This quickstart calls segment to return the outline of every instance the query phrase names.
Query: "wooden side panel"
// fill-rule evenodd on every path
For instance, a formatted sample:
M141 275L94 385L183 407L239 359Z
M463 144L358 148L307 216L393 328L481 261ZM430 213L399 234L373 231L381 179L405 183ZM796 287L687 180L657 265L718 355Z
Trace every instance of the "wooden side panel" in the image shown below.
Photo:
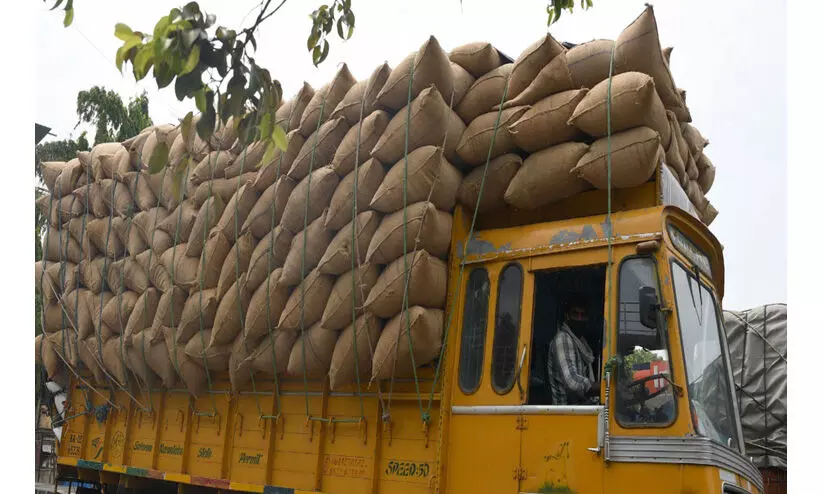
M430 426L424 428L417 399L391 403L391 429L389 430L384 426L381 439L381 455L378 467L378 492L395 494L427 493L432 491L434 474L437 470L435 463L437 452L439 432L439 407L433 407L431 413L432 418Z
M318 465L317 444L322 438L320 437L322 424L316 421L308 421L306 415L306 397L302 394L290 394L280 397L283 410L282 438L278 437L275 443L274 466L272 485L312 491L316 489ZM322 396L316 394L308 396L309 413L318 417L322 417Z
M183 473L183 464L185 445L186 428L188 424L190 415L190 398L188 394L182 393L171 393L166 396L164 407L161 415L160 436L156 451L156 468L162 471L178 473Z
M262 395L254 396L242 395L238 398L234 414L231 445L229 455L229 477L232 481L264 485L268 482L267 465L271 464L270 449L275 423L273 419L260 419L260 412L267 416L274 415L274 397Z
M359 423L342 423L328 424L325 429L323 446L321 490L328 493L366 493L371 492L376 459L377 437L380 413L377 398L373 397L363 397L363 405L365 420ZM336 396L329 398L327 415L341 420L357 419L361 414L360 401L358 397Z
M194 400L193 408L198 414L192 413L190 439L188 449L186 474L208 477L222 477L223 465L226 448L226 437L232 432L229 431L230 403L226 394L209 394ZM214 414L212 417L204 414Z
M153 412L135 409L128 426L128 443L126 449L126 464L137 468L148 469L153 468L153 463L161 419L161 412L164 399L163 393L152 393L150 404L153 408Z

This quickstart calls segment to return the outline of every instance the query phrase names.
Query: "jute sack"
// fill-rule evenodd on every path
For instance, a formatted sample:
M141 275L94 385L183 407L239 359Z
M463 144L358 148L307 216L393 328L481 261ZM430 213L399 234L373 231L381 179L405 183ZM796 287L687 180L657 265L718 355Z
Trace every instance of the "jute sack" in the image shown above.
M384 86L377 97L377 102L380 106L392 110L398 110L408 104L409 78L412 77L412 87L411 98L415 98L433 84L441 95L451 95L453 88L453 82L449 59L437 40L431 35L417 52L409 55L392 70Z
M51 194L57 199L70 194L77 188L77 184L83 169L79 160L75 158L65 163L55 181L53 186L53 190L50 190Z
M199 209L189 235L185 253L187 256L198 257L201 255L210 231L219 221L223 213L225 206L220 196L213 196L206 201Z
M690 153L687 163L687 169L686 167L688 177L690 181L697 181L699 178L699 168L698 168L694 157Z
M185 147L185 153L198 163L211 152L210 144L211 143L203 140L195 129L202 115L202 114L195 116L192 120L193 127L188 139L184 139ZM212 137L218 134L222 128L222 124L221 127L215 130Z
M374 284L364 305L365 310L385 319L391 318L402 310L406 280L405 269L408 269L408 291L407 296L408 306L419 305L424 307L441 309L445 307L447 287L448 267L446 263L423 250L419 250L414 253L407 254L405 260L401 257L387 266Z
M257 244L250 258L246 281L246 289L253 292L261 285L268 275L276 269L281 268L284 264L292 243L293 235L284 229L278 226L272 231L265 235Z
M255 372L252 366L252 362L248 358L256 349L260 341L249 341L245 339L243 335L238 335L233 342L228 364L229 370L229 377L232 391L235 395L244 390Z
M217 128L209 140L209 145L213 152L218 151L228 151L231 147L237 138L238 131L233 115L224 123L218 119Z
M131 227L132 219L125 220L128 224L126 231L126 235L123 239L128 255L132 257L137 255L149 248L148 244L138 229Z
M176 244L188 242L189 237L198 215L198 210L192 200L185 200L161 222L157 225L157 229L166 233L173 238Z
M257 175L257 171L253 171L232 179L216 179L200 184L195 191L194 199L195 205L199 208L210 197L215 195L220 196L223 202L227 204L237 191L238 183L242 186L244 183L255 180Z
M698 180L699 185L704 194L708 193L714 182L716 169L707 156L703 152L697 161L697 166L700 172Z
M210 233L210 237L218 233L223 235L232 242L237 238L237 235L246 219L249 215L255 204L258 199L258 195L254 190L250 182L245 182L237 191L226 203L223 214L217 224Z
M451 66L454 84L453 94L447 96L449 106L455 108L459 105L471 86L473 85L476 80L474 76L468 72L461 66L453 62L452 61Z
M707 202L706 208L702 213L702 219L704 223L708 226L712 223L717 216L718 212L716 208L711 204Z
M349 126L344 117L329 120L316 131L310 134L305 140L301 148L287 172L288 176L297 181L304 179L309 173L325 167L331 163L334 156L349 130Z
M325 228L325 217L321 216L315 220L304 230L294 236L288 253L284 263L280 281L288 286L294 286L299 284L304 276L316 267L334 237L334 232Z
M706 209L708 202L706 199L697 182L691 181L688 187L687 194L690 200L695 207L697 211L702 213Z
M232 164L234 157L227 151L212 151L196 165L189 175L189 179L194 185L199 185L207 181L225 177L225 170Z
M210 341L212 330L206 329L201 334L190 339L185 346L185 352L192 362L211 371L227 371L229 358L231 351L231 344L206 347Z
M111 221L107 218L89 220L86 226L87 241L85 238L83 244L90 243L101 253L110 258L115 259L123 256L125 252L125 247L119 237L111 226ZM62 232L62 237L69 237L68 232ZM52 239L50 234L49 243L51 243ZM69 242L74 241L70 237Z
M464 122L469 123L479 116L492 110L492 108L501 103L502 97L513 68L513 64L509 63L496 68L476 80L476 81L469 89L460 103L456 107L456 111L460 116Z
M287 149L283 153L279 148L275 149L271 162L263 164L254 181L253 186L256 192L262 193L289 171L305 143L305 139L297 130L287 133Z
M352 252L356 251L356 263L364 263L369 245L381 222L381 215L374 211L365 211L358 214L354 222L350 222L339 230L332 240L318 264L318 269L321 273L333 275L343 274L352 268ZM352 229L355 229L354 246L352 244Z
M39 365L43 365L43 345L44 335L41 333L35 337L35 363Z
M474 77L479 78L497 68L503 63L498 52L490 43L484 42L472 42L454 48L449 54L450 61L459 65Z
M79 359L77 345L77 340L75 336L75 332L70 328L66 328L56 333L46 335L46 338L51 344L60 359L65 362L74 369L78 369Z
M523 163L523 159L518 155L509 153L491 160L488 167L481 166L474 169L463 179L457 194L458 201L468 208L468 212L472 212L477 208L478 212L484 214L504 210L506 206L504 195L511 182Z
M350 72L348 66L344 63L330 83L317 90L309 102L300 120L299 130L303 136L308 137L318 130L318 123L321 125L328 120L330 115L352 87L357 82Z
M78 267L81 281L83 285L95 294L99 294L104 289L103 267L107 262L106 258L101 255L90 259L86 259L79 263Z
M164 293L171 288L171 280L165 268L160 261L158 256L153 251L149 250L135 256L134 260L138 266L129 266L124 263L124 269L134 269L135 273L142 272L148 279L152 286Z
M283 310L277 326L279 330L288 331L301 331L301 304L302 306L302 328L307 328L320 320L333 287L334 277L320 273L315 269L307 275L302 283L293 290Z
M228 290L248 269L252 254L254 252L257 242L249 232L240 236L227 255L221 269L216 290L217 298L222 300Z
M186 142L181 132L177 136L169 149L168 158L168 163L171 168L174 168L181 164L186 155Z
M337 231L352 221L352 214L358 214L368 209L371 201L386 176L382 163L374 159L369 159L359 167L343 177L332 196L326 216L325 227L330 230ZM353 211L356 199L356 211Z
M82 216L85 211L85 207L83 202L73 195L66 196L61 199L55 199L48 195L43 195L34 202L44 217L48 218L48 222L51 226L58 227L73 217L77 217Z
M551 95L537 102L526 111L521 118L513 123L508 129L515 145L519 148L531 153L565 142L577 140L584 137L581 131L567 123L577 106L587 93L588 89L575 89Z
M104 384L106 381L106 377L100 364L102 360L98 348L98 342L96 336L90 336L84 339L80 339L77 346L79 359L88 370L92 373L93 379L96 384Z
M210 237L205 246L201 255L199 266L199 271L197 277L198 283L202 283L202 288L216 288L220 278L222 267L225 262L232 247L232 244L224 234L219 232Z
M219 303L215 289L205 289L201 291L195 291L187 298L182 311L176 335L178 344L185 344L203 329L212 327L214 323L216 313ZM210 335L205 341L209 341Z
M589 146L582 143L571 142L561 144L536 152L525 159L522 166L511 181L504 195L505 202L519 209L534 209L557 202L590 189L589 184L570 172L588 150Z
M292 99L284 103L281 107L277 109L275 119L277 124L281 125L284 129L289 130L298 129L304 112L309 103L315 94L315 90L305 81L302 87Z
M94 179L98 181L105 179L110 179L113 177L115 164L109 157L114 155L123 148L122 143L114 142L96 144L92 149L90 165Z
M162 330L160 339L153 343L152 342L155 338L155 331L151 328L146 328L138 333L140 339L134 337L132 347L129 352L136 350L139 356L141 366L147 364L153 373L160 379L160 384L166 389L172 389L177 381L177 377L167 349L166 344L162 341ZM95 352L94 348L96 343L93 337L87 340L90 351ZM83 349L81 345L81 358L83 355Z
M654 81L650 76L637 72L627 72L613 76L611 91L611 130L612 134L644 125L660 133L662 146L668 146L671 133L665 109L654 89L655 85ZM568 123L595 137L607 136L608 79L594 86L577 106Z
M102 355L105 368L109 375L122 386L126 385L128 381L128 369L125 364L125 357L122 352L120 339L114 338L105 342L103 345Z
M443 146L445 140L445 155L453 164L457 158L456 147L461 135L465 129L465 125L457 114L449 108L437 88L433 86L425 89L413 100L410 106L405 106L395 114L371 151L371 155L382 163L395 163L403 157L406 149L406 140L408 140L408 151L427 145Z
M306 225L321 217L324 211L329 205L334 192L338 185L339 178L330 167L324 167L316 170L299 182L290 195L288 201L284 207L280 225L287 230L293 233L301 231Z
M43 177L43 181L50 194L54 194L55 184L58 178L63 171L67 164L65 161L50 161L48 162L39 162L39 166Z
M493 159L506 153L515 151L517 147L514 141L514 136L510 130L511 125L520 120L530 107L522 106L499 111L495 111L483 114L472 121L462 135L458 143L457 152L462 161L472 166L478 166L484 164L489 157Z
M150 389L156 388L159 378L149 365L145 356L149 351L151 345L145 333L138 333L132 340L131 345L126 347L126 364L128 368L142 384Z
M382 322L372 314L366 313L357 318L354 324L350 324L340 333L333 352L329 372L330 386L332 390L339 389L340 385L356 382L358 377L363 383L371 377L372 357L383 326Z
M113 172L111 178L118 179L124 175L138 170L138 168L133 167L130 157L129 151L127 147L123 146L117 152L112 155L109 155L108 159L113 162L112 164ZM101 158L106 160L106 157Z
M71 327L82 337L87 337L94 333L94 325L91 312L90 313L91 298L95 295L87 289L79 288L68 292L62 299L62 304L65 309L66 315Z
M352 308L358 316L363 313L363 304L377 280L381 269L375 264L364 264L342 275L336 280L321 319L321 324L328 329L339 330L344 328L352 322Z
M55 300L62 294L68 293L78 287L79 270L76 264L65 262L50 262L43 260L35 262L35 277L36 293L42 295L46 301L51 301Z
M656 22L652 5L647 5L643 13L621 32L616 41L614 57L614 69L617 74L629 72L641 72L649 75L654 79L657 93L667 109L682 108L683 103L676 91L676 87L661 49ZM668 140L663 136L663 140L666 145Z
M128 320L140 297L136 292L126 290L114 296L104 307L102 314L102 323L109 327L110 330L117 334L123 334L128 323Z
M184 243L172 247L168 249L161 255L160 260L167 272L172 283L177 286L187 288L198 285L198 275L200 267L200 257L187 256L185 252L188 245Z
M249 232L256 238L261 238L271 231L272 227L277 225L279 216L282 216L282 210L278 212L275 208L275 184L273 184L263 191L242 226L241 231L243 233Z
M47 338L43 337L39 345L37 344L37 340L35 341L36 345L36 353L38 353L49 378L53 378L61 371L62 364L58 356L51 343Z
M248 359L249 362L254 370L270 377L286 372L289 363L290 355L299 334L294 332L274 331L271 338L267 336L261 338L260 343Z
M391 117L388 113L382 110L377 110L365 116L361 124L356 122L347 132L334 153L331 163L332 169L341 177L351 173L355 168L355 162L360 166L369 159L369 154L389 124Z
M204 369L195 363L185 352L185 345L174 344L170 338L166 338L166 347L173 367L190 394L196 398L205 395L208 391L208 377Z
M682 123L681 126L682 135L687 143L689 151L696 161L703 152L704 148L709 145L709 141L703 137L696 127L688 123Z
M158 225L168 217L169 213L164 207L157 207L137 213L132 220L132 229L136 229L142 236L148 245L151 246L152 242L152 234Z
M525 90L543 68L564 51L563 46L559 43L548 33L546 36L538 40L527 48L515 61L509 83L507 94L507 99L513 99Z
M674 171L680 182L683 183L687 178L686 169L686 165L682 158L682 154L679 145L682 138L677 136L680 132L679 125L673 112L667 110L667 115L672 135L669 145L665 150L665 161Z
M462 179L462 173L445 159L442 148L431 146L425 146L411 151L407 158L402 159L393 165L374 194L369 205L372 209L385 213L391 213L402 209L404 205L404 187L406 196L406 204L429 200L438 210L451 211L455 206L457 189Z
M370 243L366 257L366 262L372 262L380 264L387 264L404 255L403 234L404 227L406 230L407 248L409 252L415 249L425 250L435 256L442 258L447 258L451 238L452 216L448 213L437 210L431 202L420 202L409 205L405 211L405 224L403 210L385 216L381 222ZM419 237L419 243L415 244Z
M108 278L107 282L110 286L119 288L121 285L126 288L140 294L146 291L151 285L149 274L137 260L135 255L135 258L127 257L109 264L108 269Z
M137 300L127 322L125 330L125 335L127 338L135 335L152 326L159 304L160 299L162 294L156 288L148 288Z
M231 165L224 170L224 174L227 179L235 178L246 173L256 172L264 156L267 144L263 141L257 141L249 144L236 156Z
M243 328L243 320L249 306L250 299L250 295L245 288L244 275L238 281L229 288L224 296L220 300L215 317L212 334L209 346L216 346L225 345L231 343L237 335L241 333Z
M268 333L269 329L274 329L277 325L287 301L291 293L290 287L280 281L282 269L275 269L254 292L250 300L248 310L245 316L244 332L246 339L255 339Z
M648 181L652 176L663 154L658 133L647 127L638 127L633 129L611 135L610 144L608 138L601 138L593 143L586 154L580 159L577 165L571 172L599 189L609 189L608 172L609 145L611 150L611 188L627 188L636 187Z
M85 258L95 258L99 253L96 247L91 243L88 237L85 233L87 223L93 219L94 217L90 215L83 215L76 218L72 218L65 226L72 238L77 241ZM136 228L132 228L132 230L137 230Z
M376 68L372 73L368 79L358 82L352 86L330 115L332 119L337 118L341 116L345 117L349 124L353 126L361 120L361 115L365 117L378 109L377 106L377 97L388 79L391 72L390 67L386 62Z
M162 295L159 300L152 326L155 330L164 326L172 328L176 328L180 322L185 303L188 297L188 293L180 287L174 286ZM162 336L158 334L157 337Z
M109 213L106 205L103 200L100 183L93 182L86 186L78 187L72 194L76 197L78 203L82 206L83 210L91 214L95 217L100 218L107 217ZM61 199L66 201L66 198Z
M444 311L436 309L428 309L414 305L404 312L397 315L387 322L380 336L375 349L372 368L372 380L380 380L394 378L406 378L414 375L414 366L420 367L430 362L439 356L442 343L444 320ZM408 345L409 333L413 344L411 353ZM405 317L409 319L408 324Z
M290 353L287 369L288 374L294 376L303 376L309 379L324 379L330 368L332 355L340 332L324 328L319 324L315 324L299 335Z

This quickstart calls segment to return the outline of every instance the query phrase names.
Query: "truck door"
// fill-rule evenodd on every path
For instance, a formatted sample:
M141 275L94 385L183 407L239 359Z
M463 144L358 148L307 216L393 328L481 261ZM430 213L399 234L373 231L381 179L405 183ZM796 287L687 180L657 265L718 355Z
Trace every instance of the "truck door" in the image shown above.
M531 329L520 324L531 311L532 289L531 277L519 262L499 262L467 266L463 277L459 300L460 313L454 328L457 334L454 340L457 351L452 400L452 413L449 431L447 474L448 492L471 492L518 493L523 475L521 464L521 432L523 420L520 410L526 396L521 369L528 367L528 335Z

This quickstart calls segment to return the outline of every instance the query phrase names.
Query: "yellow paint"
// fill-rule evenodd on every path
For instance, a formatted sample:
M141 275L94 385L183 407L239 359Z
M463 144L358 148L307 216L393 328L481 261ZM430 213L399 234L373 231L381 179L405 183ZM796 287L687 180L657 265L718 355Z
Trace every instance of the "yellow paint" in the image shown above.
M273 380L257 377L256 392L229 397L226 375L213 376L215 393L195 400L183 392L156 393L138 399L144 407L150 402L154 410L150 414L119 393L115 396L122 410L100 425L89 415L76 416L65 425L59 463L76 467L78 458L95 462L93 443L104 444L103 453L116 472L124 472L126 466L156 471L172 482L190 484L193 476L224 481L234 491L263 492L264 485L292 488L294 492L371 493L493 492L507 494L538 491L545 483L568 487L574 492L653 492L657 493L720 492L718 467L668 464L606 463L602 454L588 450L598 445L596 415L543 414L453 415L451 406L520 405L527 403L533 324L535 271L606 263L609 251L605 230L605 192L593 191L540 211L479 217L472 245L484 245L484 252L468 255L462 278L460 259L472 216L460 207L455 211L447 313L453 311L439 383L432 394L433 367L420 368L420 394L412 381L397 381L392 388L388 382L346 386L340 394L332 395L324 382L280 379L280 409L273 396ZM471 270L481 266L488 270L490 283L489 314L495 314L499 273L512 262L522 265L524 282L516 356L526 355L519 381L508 390L494 390L491 381L494 323L490 316L485 340L483 370L478 390L467 395L456 386L466 280ZM674 309L668 259L677 257L663 225L671 220L709 255L714 278L708 281L722 297L724 271L721 245L705 227L679 209L660 205L655 181L631 191L615 190L612 253L615 268L643 242L656 239L661 245L656 254L663 299ZM670 427L624 429L611 419L609 432L613 436L683 436L693 431L686 396L676 399L677 419ZM676 314L669 314L672 379L684 384L685 373ZM85 392L74 382L69 392L74 414L83 411ZM617 314L618 269L612 269L612 297L604 303ZM424 423L419 410L427 408L432 395L429 424ZM120 431L124 436L122 452L118 450ZM96 397L92 404L103 405L102 398Z

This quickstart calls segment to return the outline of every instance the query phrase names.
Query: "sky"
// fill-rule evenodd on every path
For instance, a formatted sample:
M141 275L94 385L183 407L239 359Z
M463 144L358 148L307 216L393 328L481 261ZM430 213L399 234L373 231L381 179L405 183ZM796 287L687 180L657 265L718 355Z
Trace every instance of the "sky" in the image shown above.
M766 303L786 302L787 231L786 12L782 2L759 0L728 0L710 3L711 9L691 0L666 0L654 5L662 46L674 46L670 66L677 86L685 89L694 124L711 143L705 151L717 168L716 182L707 196L720 213L710 228L723 245L726 268L724 309L746 309ZM318 88L331 79L343 61L358 80L367 78L374 68L386 61L393 67L433 34L446 50L471 41L488 41L513 59L546 32L545 1L453 0L352 0L356 21L355 35L348 42L333 41L329 57L318 69L313 66L305 45L311 24L309 14L322 0L288 0L280 11L261 26L255 59L281 81L285 97L292 97L305 81ZM124 22L134 30L151 31L158 19L179 3L167 0L81 0L75 3L74 25L63 29L61 12L50 12L43 3L35 16L36 57L35 61L36 121L51 128L57 139L76 137L85 127L76 127L76 94L97 84L117 91L125 101L145 90L148 94L150 117L157 123L175 122L195 107L176 100L172 87L158 91L150 77L137 84L128 69L121 75L113 64L120 41L113 36L115 23ZM558 40L576 43L605 38L613 39L641 13L647 0L594 0L594 9L565 14L550 31ZM260 0L200 0L201 9L216 15L218 25L248 27L254 20Z

